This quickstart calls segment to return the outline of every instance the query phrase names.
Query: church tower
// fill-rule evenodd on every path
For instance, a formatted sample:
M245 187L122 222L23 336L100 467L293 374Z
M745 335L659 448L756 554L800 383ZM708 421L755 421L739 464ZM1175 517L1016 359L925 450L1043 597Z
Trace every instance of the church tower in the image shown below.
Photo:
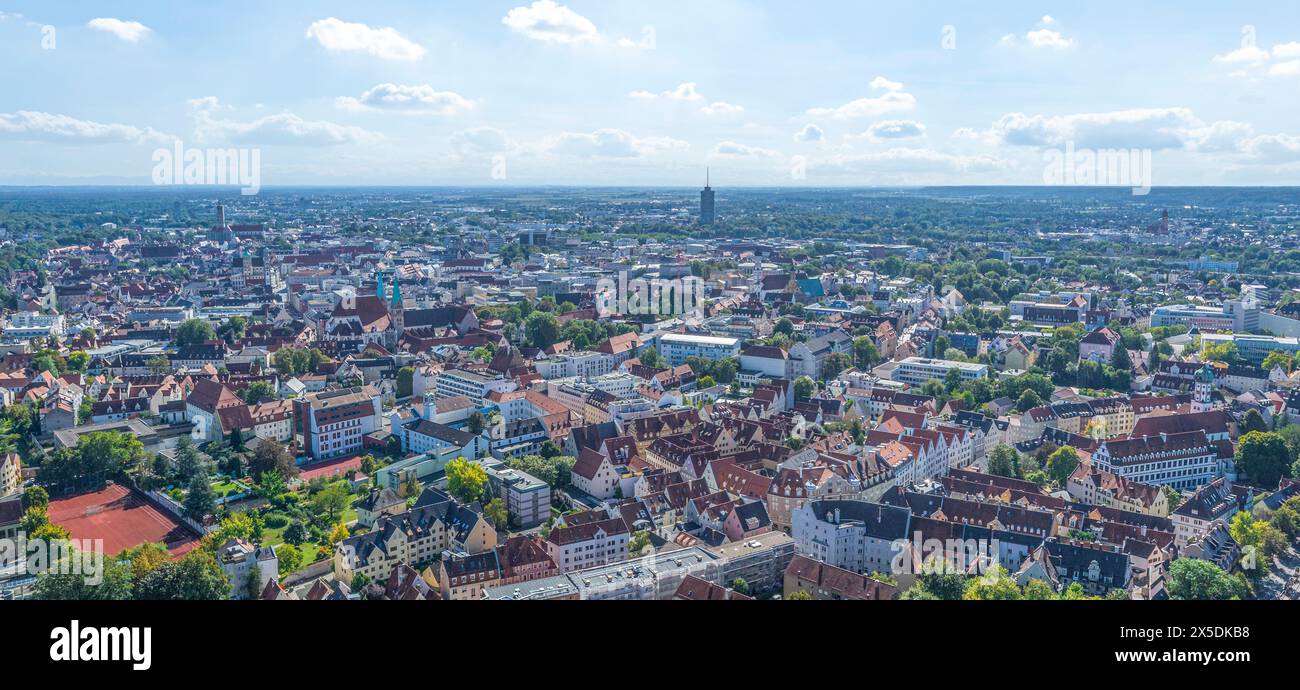
M385 289L383 276L382 272L376 271L376 276L377 286L376 295L382 300L385 296Z
M398 278L394 273L392 280L392 295L390 305L390 313L393 326L399 338L404 331L404 306Z
M1194 392L1190 410L1194 413L1210 411L1213 407L1212 402L1212 392L1214 387L1215 375L1211 364L1207 363L1194 374Z

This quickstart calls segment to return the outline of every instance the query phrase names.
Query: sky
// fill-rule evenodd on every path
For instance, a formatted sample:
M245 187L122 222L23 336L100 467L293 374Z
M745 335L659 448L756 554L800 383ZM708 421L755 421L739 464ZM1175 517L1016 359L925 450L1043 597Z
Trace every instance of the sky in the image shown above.
M0 185L154 184L166 155L210 156L216 150L256 151L261 185L702 185L707 166L714 186L828 186L961 185L1129 182L1093 162L1116 150L1154 185L1300 185L1300 3L1254 2L770 2L735 0L529 0L313 2L0 2Z

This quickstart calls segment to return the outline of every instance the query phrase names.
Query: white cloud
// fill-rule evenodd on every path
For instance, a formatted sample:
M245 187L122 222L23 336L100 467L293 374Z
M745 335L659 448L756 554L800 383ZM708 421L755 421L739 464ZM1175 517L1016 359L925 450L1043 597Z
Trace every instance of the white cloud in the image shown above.
M910 111L915 105L916 101L915 97L904 91L902 83L889 80L882 76L878 76L870 82L871 88L887 91L878 97L864 97L834 108L825 107L808 109L807 114L816 117L830 117L836 119L875 117L892 113Z
M1075 45L1075 40L1062 37L1061 33L1050 29L1040 29L1026 33L1026 39L1032 47L1039 48L1066 49Z
M112 34L124 41L132 43L137 43L152 32L150 28L136 21L129 21L112 18L96 18L87 22L87 27Z
M1265 61L1269 58L1269 53L1253 44L1249 44L1224 54L1214 56L1213 60L1217 62L1226 63L1253 63Z
M400 61L418 61L426 52L423 47L404 37L395 29L390 27L374 28L362 23L345 22L334 17L330 17L312 23L307 30L306 37L316 39L321 46L330 52L363 52L382 59Z
M1260 135L1241 143L1242 151L1260 162L1271 163L1286 163L1300 160L1300 137L1284 134Z
M237 145L333 145L359 143L370 143L380 140L381 136L359 127L342 125L326 121L311 121L289 112L266 116L247 122L215 118L209 105L216 106L215 99L202 99L203 107L192 113L195 121L195 136L201 142L224 142Z
M825 137L824 131L815 124L810 123L794 134L794 141L799 142L810 143L823 141Z
M884 173L898 174L903 173L965 173L983 171L1003 170L1015 167L1013 162L989 155L953 155L931 149L898 147L886 151L860 154L843 154L830 157L824 161L825 165L843 172L875 174Z
M618 40L617 45L624 48L650 50L656 48L657 36L656 28L652 25L647 25L642 27L640 39L636 40L627 37L623 37Z
M1300 42L1294 41L1276 44L1268 51L1254 43L1253 38L1244 42L1240 47L1227 53L1212 56L1214 62L1237 67L1227 75L1237 79L1254 79L1262 77L1286 78L1300 76Z
M186 100L187 105L194 110L217 110L223 107L216 96L205 96Z
M901 91L903 88L903 83L890 80L882 76L877 76L868 84L873 88L878 89L882 89L890 91Z
M1300 58L1300 42L1293 41L1287 43L1274 45L1271 51L1273 57L1280 59Z
M689 148L687 142L665 137L639 138L623 130L608 128L588 133L566 132L550 138L543 146L544 150L551 153L579 157L633 158L662 151Z
M513 31L532 39L544 42L562 44L574 44L598 41L600 35L595 25L585 17L575 12L566 6L558 4L552 0L539 0L526 7L517 7L510 9L501 22Z
M1248 123L1232 121L1218 121L1204 127L1186 129L1182 132L1187 148L1193 151L1206 153L1219 152L1234 152L1240 150L1242 143L1253 135L1253 127Z
M1100 148L1149 148L1153 149L1176 148L1184 146L1187 130L1205 126L1188 108L1174 107L1137 109L1097 113L1085 113L1060 116L1032 115L1016 112L1003 115L986 130L960 129L954 135L960 138L972 138L994 143L1029 146L1060 146L1072 141L1077 147Z
M504 152L512 148L512 144L503 131L489 127L480 127L457 132L450 136L450 142L454 151L463 155Z
M377 85L366 91L359 97L338 97L335 102L338 108L351 111L387 111L420 114L453 115L472 110L477 106L476 102L451 91L438 91L427 85L402 85L385 83Z
M873 123L864 134L867 138L878 141L883 140L914 138L923 136L926 128L922 123L911 120L887 120Z
M629 93L629 97L645 100L661 99L679 101L698 101L703 99L703 96L699 93L695 82L689 82L681 84L674 89L658 93L641 90Z
M1300 60L1288 60L1288 61L1276 63L1270 66L1268 72L1269 76L1280 77L1288 77L1300 75Z
M12 113L0 113L0 138L8 138L30 140L96 143L141 143L153 141L159 142L169 140L173 137L148 127L143 128L124 124L108 124L74 118L66 115L32 111L19 111Z
M717 101L701 108L701 112L707 115L714 116L734 115L742 113L745 109L741 106L719 101Z
M743 144L732 141L725 141L715 145L709 156L716 157L739 158L773 158L781 156L780 152L770 149Z
M1024 39L1030 47L1037 49L1044 49L1065 50L1073 47L1077 44L1074 39L1065 37L1059 30L1050 27L1057 25L1057 20L1049 15L1044 15L1039 22L1039 28L1027 31L1024 35ZM1001 45L1009 47L1019 45L1019 39L1015 33L1002 35L1000 41Z

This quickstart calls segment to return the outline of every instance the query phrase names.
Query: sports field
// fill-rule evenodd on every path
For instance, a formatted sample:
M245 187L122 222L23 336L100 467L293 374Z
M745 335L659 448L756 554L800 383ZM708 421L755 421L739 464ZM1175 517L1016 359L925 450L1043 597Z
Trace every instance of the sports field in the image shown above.
M74 539L103 539L105 554L112 555L146 542L162 542L174 556L180 556L192 549L199 542L194 532L120 485L111 484L100 490L50 501L48 517L52 523L64 527Z

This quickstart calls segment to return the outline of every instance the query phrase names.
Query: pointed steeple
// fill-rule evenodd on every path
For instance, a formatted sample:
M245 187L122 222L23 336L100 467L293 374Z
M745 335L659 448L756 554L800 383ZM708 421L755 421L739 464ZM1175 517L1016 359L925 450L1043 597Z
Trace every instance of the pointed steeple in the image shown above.
M376 274L377 286L377 290L376 295L382 300L385 296L385 289L384 285L383 274L377 271Z
M391 307L398 308L402 307L403 301L400 290L399 282L396 273L393 277L393 285L391 303Z

